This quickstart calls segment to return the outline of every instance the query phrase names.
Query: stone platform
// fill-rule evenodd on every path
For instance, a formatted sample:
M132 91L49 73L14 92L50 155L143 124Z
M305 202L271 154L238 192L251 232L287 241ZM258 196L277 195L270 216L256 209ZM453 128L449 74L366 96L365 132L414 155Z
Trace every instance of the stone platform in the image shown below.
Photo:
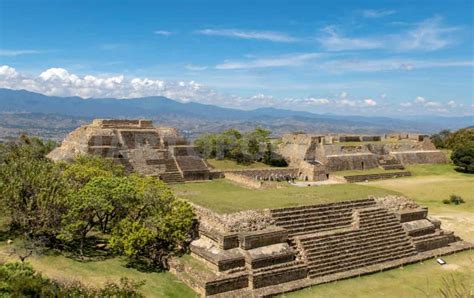
M472 244L463 241L450 232L442 230L440 221L427 216L428 210L417 205L409 199L390 196L383 198L371 198L326 204L243 212L236 214L219 215L196 205L196 213L200 222L198 239L192 242L190 247L192 262L176 258L171 264L172 272L203 296L228 297L265 297L296 290L309 286L381 271L420 261L437 256L473 248ZM207 270L196 270L196 265Z
M128 171L134 171L144 175L155 176L168 183L177 183L194 180L204 180L209 179L210 171L203 159L197 154L195 148L179 135L176 129L168 127L155 127L150 120L118 120L96 119L91 124L80 127L69 134L59 147L54 150L47 156L53 160L72 161L77 155L92 154L112 159L118 163L123 164Z

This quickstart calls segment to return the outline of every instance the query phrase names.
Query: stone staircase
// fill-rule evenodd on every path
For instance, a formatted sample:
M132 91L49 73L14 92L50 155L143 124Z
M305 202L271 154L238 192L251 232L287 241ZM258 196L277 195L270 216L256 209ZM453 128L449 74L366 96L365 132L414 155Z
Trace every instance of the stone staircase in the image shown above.
M453 232L437 229L435 232L428 234L417 236L412 237L413 242L418 252L421 252L434 249L434 248L438 248L443 247L451 243L456 241L456 237L455 237Z
M184 179L176 164L175 160L171 158L169 158L165 160L165 162L166 172L161 174L160 175L162 180L167 183L171 184L176 183L183 183Z
M395 215L382 208L376 207L370 207L356 210L359 217L354 229L331 233L319 233L311 235L302 236L297 239L301 244L303 253L308 263L309 277L313 278L345 271L375 264L412 256L417 253L415 248L408 235L403 229Z
M353 210L357 208L363 208L375 206L375 201L371 199L364 200L341 202L310 206L305 206L293 208L284 208L271 210L271 214L275 221L275 225L286 229L290 238L301 235L321 232L331 230L347 228L351 228L353 219Z
M197 156L177 156L176 159L180 169L184 172L187 171L208 171L208 166L204 163L203 159Z
M380 166L385 170L404 170L405 168L398 159L390 155L386 156L382 156L380 160L379 161Z
M258 269L254 269L250 275L250 283L254 289L278 284L300 279L307 278L307 267L305 263L301 260L295 260L290 262L269 266L262 268Z

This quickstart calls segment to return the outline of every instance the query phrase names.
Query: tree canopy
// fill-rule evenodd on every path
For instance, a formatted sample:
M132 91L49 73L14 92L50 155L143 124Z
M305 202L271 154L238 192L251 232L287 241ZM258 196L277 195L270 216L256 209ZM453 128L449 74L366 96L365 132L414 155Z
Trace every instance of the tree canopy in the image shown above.
M140 251L139 258L148 258L158 265L163 265L167 256L184 249L194 226L194 216L191 206L186 202L178 199L164 182L152 177L145 177L135 174L127 175L124 168L110 160L95 156L79 156L71 164L54 163L45 156L52 148L48 142L23 137L19 141L3 145L0 149L0 205L5 213L11 218L11 230L19 233L30 239L41 239L45 245L54 245L61 243L83 255L85 242L91 234L98 235L110 240L110 245L115 251L133 259L138 255L132 248Z
M193 142L205 158L228 159L234 160L240 163L250 163L256 161L261 161L268 164L281 166L286 165L281 157L277 157L274 153L272 144L270 141L270 130L258 127L249 132L243 133L235 129L229 129L221 133L210 134L208 133L200 136Z

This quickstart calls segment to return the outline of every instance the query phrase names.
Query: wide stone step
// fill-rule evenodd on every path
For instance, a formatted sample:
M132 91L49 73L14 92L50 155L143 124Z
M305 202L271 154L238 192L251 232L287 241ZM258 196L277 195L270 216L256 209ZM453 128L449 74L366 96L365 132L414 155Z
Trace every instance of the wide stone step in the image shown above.
M431 239L432 238L440 236L444 236L452 234L452 232L448 233L442 230L437 230L433 233L427 234L419 236L416 236L412 237L413 242L415 243L420 242Z
M348 228L347 229L351 228L351 222L347 222L349 223L345 225L330 226L325 228L321 228L319 225L315 228L305 227L289 230L288 237L290 238L314 233L328 232L334 230L344 229Z
M283 263L277 264L260 268L252 270L253 274L259 274L265 272L278 270L286 268L289 268L297 266L306 266L302 260L292 260L294 261Z
M314 237L308 236L310 237L303 237L299 240L305 245L317 241L326 241L329 239L336 241L341 237L344 237L352 235L370 235L378 232L383 233L391 232L396 231L403 231L400 225L395 223L381 223L369 229L356 229L328 235L315 235Z
M311 242L303 243L302 244L305 249L311 251L320 249L324 249L326 247L334 246L340 244L339 242L343 241L348 243L355 241L360 241L358 240L367 241L373 238L379 238L383 239L383 237L387 237L388 234L393 234L405 237L408 237L405 232L398 229L389 229L385 230L382 230L370 233L371 232L365 233L359 233L344 235L340 235L342 236L324 240L316 239L312 240Z
M341 257L348 254L352 254L362 250L362 251L373 248L377 249L381 249L393 244L411 244L407 238L403 235L398 235L398 236L379 238L365 241L363 240L354 241L350 243L345 243L340 246L336 246L324 248L313 250L307 252L307 256L308 260L315 260L319 258L327 258L332 255L336 254L336 258ZM341 239L342 243L345 240Z
M380 263L391 261L408 257L412 256L414 254L410 253L400 252L389 256L385 256L377 258L373 258L365 261L366 260L356 263L348 263L338 267L334 268L330 268L324 271L320 270L316 270L310 271L309 276L311 278L315 278L321 276L327 275L359 268Z
M290 216L297 214L305 214L312 211L319 212L334 211L344 209L362 208L371 206L375 206L376 202L372 199L365 199L367 200L350 201L342 202L327 204L315 205L287 208L274 209L270 210L271 214L275 217Z
M333 258L325 262L311 262L308 266L310 273L317 271L323 271L327 268L341 268L349 264L353 263L357 263L371 261L371 259L376 259L398 255L403 254L412 255L417 254L413 247L408 244L402 245L397 244L382 250L376 248L364 251L362 251L358 254L349 255L345 257Z
M167 183L183 183L184 181L183 177L182 177L180 172L168 172L160 174L161 180L162 180Z
M337 249L339 250L344 249L344 250L349 248L356 244L361 247L361 242L363 242L362 245L374 245L384 241L384 240L389 241L396 239L402 239L407 242L409 240L404 232L400 231L387 236L381 233L371 238L366 238L366 236L359 236L351 238L347 238L345 237L336 242L326 243L328 242L323 242L318 246L309 247L305 249L307 255L313 255L318 252Z
M286 219L276 219L275 221L277 224L282 226L289 225L302 222L302 223L309 222L328 222L333 221L342 217L351 217L353 212L354 211L346 211L348 212L330 214L324 215L314 215L310 214L291 217L289 217Z
M318 221L313 221L309 220L306 222L290 222L286 224L283 224L279 222L275 222L276 225L292 231L295 231L300 228L310 228L315 227L316 230L318 226L323 228L328 227L343 226L351 223L352 222L352 218L350 215L350 217L335 219L326 220Z
M270 286L301 279L306 278L308 273L306 264L294 264L296 265L280 268L276 268L269 270L257 273L252 274L250 277L253 288L260 288Z

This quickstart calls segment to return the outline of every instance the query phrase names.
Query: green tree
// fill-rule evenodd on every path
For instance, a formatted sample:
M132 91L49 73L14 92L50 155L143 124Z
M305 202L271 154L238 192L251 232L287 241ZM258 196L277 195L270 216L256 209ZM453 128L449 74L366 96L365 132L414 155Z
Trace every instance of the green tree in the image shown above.
M199 151L203 156L205 158L215 158L217 153L217 135L215 134L206 133L199 136L194 142L194 143L197 147Z
M464 171L470 173L474 173L474 144L470 143L465 146L461 147L459 147L452 152L451 158L454 164L461 168Z
M142 177L134 175L130 177L134 182L138 200L128 217L123 220L113 229L109 244L111 248L128 257L131 262L135 262L141 258L145 258L151 261L154 266L166 266L166 262L167 256L176 252L183 250L193 231L195 221L193 212L191 206L186 202L175 198L170 188L162 182L156 179L149 177Z
M126 177L103 176L101 177L94 177L76 192L69 195L67 203L68 210L63 218L63 228L60 237L63 240L71 242L76 240L79 241L79 251L82 257L85 240L88 234L92 229L97 228L104 233L109 232L110 228L122 219L126 217L131 207L136 204L136 191L132 182Z
M252 131L247 134L245 136L247 144L247 148L248 152L255 161L258 157L259 152L260 154L260 145L262 144L266 144L266 146L269 142L269 139L270 131L262 128L261 127L257 127ZM267 148L268 150L268 145Z
M3 211L11 216L12 228L23 234L28 238L31 237L35 238L43 236L51 240L57 233L62 214L65 209L63 198L70 192L66 181L62 177L60 169L43 156L48 151L40 141L34 141L34 145L25 141L10 146L8 150L3 152L3 161L0 165L0 201Z
M81 187L94 177L110 177L114 176L121 177L125 176L125 168L121 165L117 164L112 160L103 158L99 156L91 155L83 155L77 157L72 163L63 165L64 169L63 174L67 180L77 187Z
M465 129L460 129L457 131L451 134L447 139L445 143L447 148L450 149L454 150L465 147L469 147L474 146L474 128L463 128Z
M451 134L452 134L450 130L443 130L438 133L431 136L431 139L436 148L441 149L447 148L446 147L446 141L450 138Z

